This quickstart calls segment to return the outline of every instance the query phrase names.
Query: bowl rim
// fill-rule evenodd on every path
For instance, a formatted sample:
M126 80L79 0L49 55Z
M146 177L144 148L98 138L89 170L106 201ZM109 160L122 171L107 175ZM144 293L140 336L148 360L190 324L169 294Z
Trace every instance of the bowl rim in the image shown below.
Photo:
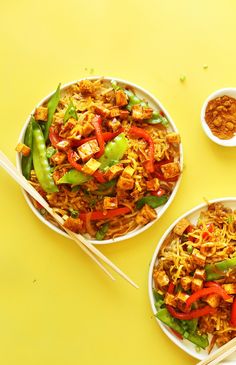
M167 202L160 211L156 219L150 222L146 225L136 229L130 232L125 235L111 239L100 241L91 239L87 239L90 243L98 245L102 245L116 243L127 239L132 238L148 229L150 227L156 222L158 221L168 208L174 199L179 188L182 177L183 165L183 147L181 141L180 146L180 162L181 173L179 178L174 188L170 197ZM87 76L89 77L84 77L77 80L74 80L61 85L60 89L61 91L65 90L72 85L81 81L82 80L94 80L101 79L105 80L110 81L114 80L121 84L124 84L133 88L139 92L143 93L147 99L151 100L156 106L162 110L167 117L173 131L179 133L177 128L172 118L169 113L160 101L153 95L148 91L142 87L132 82L122 79L116 77L92 76ZM67 238L71 239L66 233L52 223L46 220L39 212L34 206L29 197L27 193L22 189L21 189L25 199L27 203L35 215L46 225L54 231L58 233ZM54 94L55 90L54 90L39 101L27 118L21 130L18 140L19 143L23 140L26 129L31 117L34 113L35 109L40 106L48 100ZM19 152L16 155L16 164L18 171L22 172L21 167L21 158Z
M210 101L216 98L221 96L226 95L233 97L236 99L236 88L234 87L223 87L225 88L218 89L213 92L207 97L203 103L201 110L200 116L201 122L202 127L205 133L208 137L210 139L217 144L226 147L235 147L236 145L236 135L230 139L221 139L214 135L206 122L205 118L205 114L206 108L209 102Z
M148 294L151 307L154 317L156 313L155 303L153 293L153 280L152 275L157 256L163 243L178 222L182 219L187 217L191 215L199 210L206 208L208 204L220 202L232 202L232 201L236 203L236 197L223 197L219 198L211 199L207 202L205 202L195 206L187 211L181 215L168 227L159 240L153 254L149 268L148 277ZM175 335L171 333L167 326L155 317L158 324L161 328L161 329L165 334L173 343L191 356L199 360L203 360L206 356L191 349L184 345L183 341L179 340ZM227 365L235 365L235 359L233 363L232 361L221 363Z

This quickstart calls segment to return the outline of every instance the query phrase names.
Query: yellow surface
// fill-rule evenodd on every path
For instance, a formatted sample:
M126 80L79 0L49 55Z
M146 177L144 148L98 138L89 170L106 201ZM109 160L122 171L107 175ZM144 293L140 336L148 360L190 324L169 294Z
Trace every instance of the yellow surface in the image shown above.
M171 1L149 0L142 1L128 0L115 1L111 0L90 1L84 0L51 1L9 0L0 3L1 54L0 61L1 96L0 147L14 162L16 141L26 117L40 99L54 89L59 82L63 83L92 74L120 77L134 82L149 90L160 99L169 111L181 133L185 156L182 182L175 200L165 215L151 228L140 236L125 242L104 247L100 249L141 286L137 291L119 278L113 283L85 256L75 244L51 231L34 216L26 204L19 188L4 171L0 170L0 223L1 227L0 262L0 364L5 365L53 365L88 365L169 364L173 365L192 364L198 362L179 349L161 332L151 312L147 291L147 279L149 264L158 240L171 223L182 213L203 201L203 197L210 198L234 195L236 177L235 148L223 148L208 140L201 128L199 117L201 105L208 94L219 88L236 85L235 59L236 55L235 36L236 1L194 0ZM179 80L181 74L186 74L186 80L183 84ZM203 69L204 64L208 64L208 69Z

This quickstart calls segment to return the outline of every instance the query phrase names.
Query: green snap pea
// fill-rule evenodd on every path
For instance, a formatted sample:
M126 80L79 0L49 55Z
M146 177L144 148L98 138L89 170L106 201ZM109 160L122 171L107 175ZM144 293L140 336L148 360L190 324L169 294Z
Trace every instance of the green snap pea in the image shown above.
M70 170L58 180L57 184L67 184L76 185L80 185L90 180L91 178L91 176L85 174L75 169L72 169Z
M38 180L43 190L48 193L58 192L58 189L53 180L50 168L46 154L46 146L44 138L43 133L39 124L33 121L33 136L32 134L33 145L32 152L34 169Z
M157 196L148 195L148 196L143 197L136 202L136 205L137 209L140 209L146 204L155 209L156 208L166 203L168 199L169 198L165 195L159 197Z
M126 138L124 133L121 133L112 140L108 142L105 148L104 154L98 160L101 164L99 168L101 171L105 171L106 169L119 162L125 153L128 147L128 141Z
M55 112L59 102L60 98L60 88L61 84L59 84L54 94L53 94L48 102L47 106L48 108L48 119L45 125L44 135L45 137L45 141L47 141L49 133L49 129L51 125L53 118L53 116Z
M24 144L30 147L31 151L29 155L30 156L22 156L22 173L24 177L28 180L30 179L30 175L32 166L32 144L33 128L32 124L34 120L34 119L32 116L26 130L24 140Z
M210 281L219 279L224 277L229 269L234 268L236 267L236 257L233 258L229 259L228 259L218 262L211 264L209 264L205 266L206 274L206 280Z

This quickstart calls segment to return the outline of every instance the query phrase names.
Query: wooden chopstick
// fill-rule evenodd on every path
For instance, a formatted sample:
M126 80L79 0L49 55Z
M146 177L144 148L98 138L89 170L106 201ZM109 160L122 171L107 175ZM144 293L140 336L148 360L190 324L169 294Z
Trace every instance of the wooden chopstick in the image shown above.
M217 364L230 355L235 351L236 351L236 337L235 337L224 345L217 349L214 353L210 355L205 359L196 364L198 365L215 365Z
M67 233L81 248L85 253L89 255L106 274L113 280L115 280L108 270L97 260L96 256L105 263L123 278L136 288L138 288L137 284L136 284L112 262L95 247L82 236L83 235L76 234L63 226L64 220L56 213L53 210L46 201L29 183L24 177L23 175L19 173L15 167L2 151L0 151L0 166L25 190L37 201L41 204L46 211L50 214Z

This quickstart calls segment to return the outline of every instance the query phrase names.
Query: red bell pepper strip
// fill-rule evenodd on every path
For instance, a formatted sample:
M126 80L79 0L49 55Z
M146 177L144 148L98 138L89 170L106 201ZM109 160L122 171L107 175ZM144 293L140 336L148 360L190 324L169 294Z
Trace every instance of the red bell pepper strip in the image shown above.
M75 168L76 170L81 171L82 171L82 165L76 162L75 158L76 152L71 149L70 149L67 154L68 160L70 162L71 166ZM93 175L99 183L103 183L107 181L106 180L103 173L99 171L95 171L95 173Z
M170 294L173 294L175 289L175 286L173 282L170 282L167 292Z
M177 312L172 306L168 305L167 304L167 309L172 316L173 317L182 320L190 320L194 318L198 318L204 316L208 314L213 314L216 312L216 308L213 308L208 305L205 306L201 308L190 311L192 312L186 313Z
M135 137L142 138L149 144L149 160L145 162L145 166L146 170L150 173L153 173L154 171L154 153L155 151L154 144L153 140L147 131L143 129L138 127L132 126L129 131L129 133L130 135Z
M97 115L96 114L92 121L92 124L95 129L96 137L100 150L100 151L96 153L95 157L98 158L102 156L104 152L105 148L105 144L104 139L102 133L102 128L101 123L102 125L102 120L101 116Z
M49 133L49 137L51 144L54 148L57 148L57 144L63 140L63 138L61 138L57 132L51 127L50 126Z
M70 162L71 166L75 168L76 170L81 171L82 171L82 165L80 165L80 164L76 162L75 155L76 157L76 152L71 149L70 149L67 154L68 160Z
M106 180L104 174L100 171L98 170L94 172L93 175L99 183L104 183L108 180Z
M186 309L188 309L191 305L192 304L203 297L204 297L210 294L216 294L220 296L225 300L227 300L232 299L220 285L212 285L212 286L205 288L199 290L191 295L186 301Z
M236 298L235 296L232 306L231 315L230 322L233 327L236 327Z
M182 340L183 340L183 336L178 332L175 330L170 328L170 329L176 337Z
M110 219L117 216L126 214L131 212L130 208L126 207L121 207L123 208L118 208L110 210L104 211L95 211L91 212L91 214L90 219L94 221L108 219ZM80 213L79 218L83 220L84 222L86 219L86 215L89 213Z

